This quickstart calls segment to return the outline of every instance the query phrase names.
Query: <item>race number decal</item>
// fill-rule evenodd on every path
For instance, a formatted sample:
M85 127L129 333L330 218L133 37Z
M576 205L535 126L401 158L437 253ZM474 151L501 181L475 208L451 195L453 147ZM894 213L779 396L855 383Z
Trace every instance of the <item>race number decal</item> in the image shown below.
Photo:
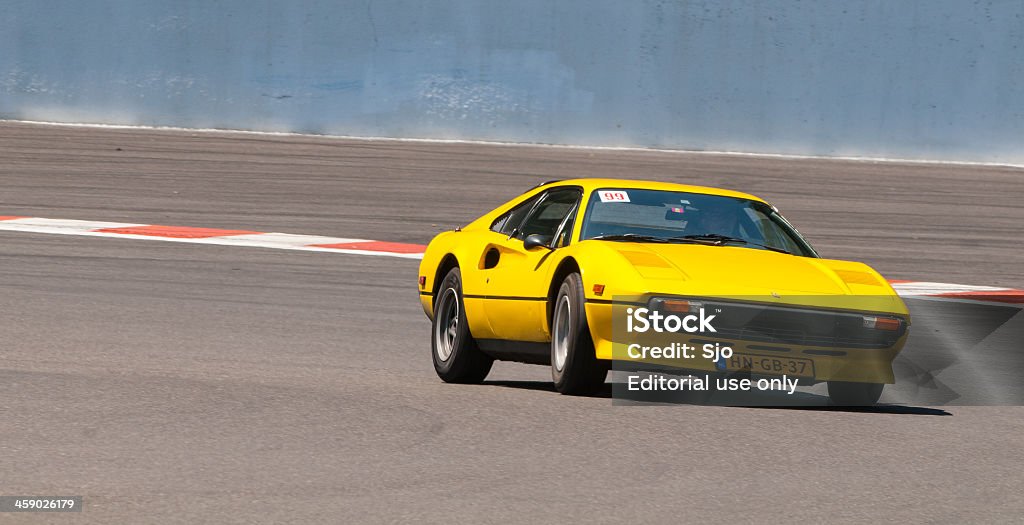
M599 196L602 202L631 202L628 195L625 191L619 190L608 190L604 191L600 191Z

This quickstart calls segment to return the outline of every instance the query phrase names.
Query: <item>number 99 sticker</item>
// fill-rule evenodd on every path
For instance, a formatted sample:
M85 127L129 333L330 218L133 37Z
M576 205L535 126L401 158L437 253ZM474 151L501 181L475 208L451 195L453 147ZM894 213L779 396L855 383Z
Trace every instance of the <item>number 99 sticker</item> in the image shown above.
M599 192L599 196L602 202L630 202L630 200L627 192L620 190L604 190Z

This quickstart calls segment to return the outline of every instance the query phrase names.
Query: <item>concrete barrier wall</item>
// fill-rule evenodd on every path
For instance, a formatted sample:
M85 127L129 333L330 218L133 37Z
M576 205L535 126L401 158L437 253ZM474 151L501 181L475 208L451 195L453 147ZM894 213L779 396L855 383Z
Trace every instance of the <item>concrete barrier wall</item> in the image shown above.
M369 136L484 139L506 141L836 155L852 155L1024 163L1024 1L944 0L812 1L502 0L214 1L205 0L6 0L0 10L0 117L16 119L287 131Z

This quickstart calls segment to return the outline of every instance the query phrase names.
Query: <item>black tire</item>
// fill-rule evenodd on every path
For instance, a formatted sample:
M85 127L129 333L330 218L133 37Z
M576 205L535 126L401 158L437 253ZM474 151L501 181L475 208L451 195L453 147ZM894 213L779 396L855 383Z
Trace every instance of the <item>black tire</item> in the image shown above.
M829 381L827 385L829 397L833 404L839 406L862 406L866 407L875 405L879 399L885 385L876 383Z
M579 274L573 273L566 277L560 287L552 309L551 332L551 370L555 387L560 393L570 395L587 395L599 391L604 384L609 368L607 362L597 359L584 308L585 300L582 280Z
M432 359L436 373L444 381L450 383L480 383L486 378L493 364L493 358L481 352L469 331L463 298L460 269L456 267L449 271L442 281L435 299L431 336Z

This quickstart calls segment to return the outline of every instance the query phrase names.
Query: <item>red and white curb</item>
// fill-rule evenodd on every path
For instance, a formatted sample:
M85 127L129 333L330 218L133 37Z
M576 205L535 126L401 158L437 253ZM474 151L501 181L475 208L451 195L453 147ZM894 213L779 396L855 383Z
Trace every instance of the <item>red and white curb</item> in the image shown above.
M0 216L0 231L8 231L150 240L231 246L264 248L420 259L423 255L425 245L348 238L193 227L75 220L12 216ZM1008 288L914 281L892 280L891 285L901 296L1024 304L1024 290Z
M292 234L177 226L39 218L32 217L0 216L0 231L16 231L23 232L165 241L232 246L250 247L394 257L412 259L421 259L425 246L420 245L361 239Z
M1018 304L1024 304L1024 290L986 286L966 285L943 283L896 280L891 280L890 283L900 296L907 297L925 297L945 299L951 299Z

